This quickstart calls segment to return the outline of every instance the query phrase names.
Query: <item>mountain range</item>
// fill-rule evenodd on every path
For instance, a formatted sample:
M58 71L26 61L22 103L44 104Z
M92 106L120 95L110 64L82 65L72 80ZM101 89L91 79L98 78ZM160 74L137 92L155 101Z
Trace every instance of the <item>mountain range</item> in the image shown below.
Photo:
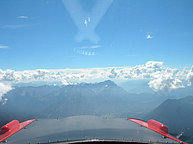
M0 116L4 115L5 116L11 119L13 115L18 117L25 118L50 118L65 117L75 115L107 115L111 114L117 117L131 117L141 114L146 113L152 110L162 102L166 99L159 96L151 93L147 93L135 94L129 93L125 90L113 82L109 80L104 82L96 83L81 83L76 85L56 86L52 85L34 86L17 86L12 90L7 93L2 97L8 99L5 105L0 105Z

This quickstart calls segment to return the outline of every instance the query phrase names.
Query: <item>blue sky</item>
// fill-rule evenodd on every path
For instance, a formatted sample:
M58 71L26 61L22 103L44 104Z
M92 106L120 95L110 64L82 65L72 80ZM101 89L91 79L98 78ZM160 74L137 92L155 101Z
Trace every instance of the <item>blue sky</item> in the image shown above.
M83 0L79 1L79 6L85 14L85 18L80 21L85 27L82 41L76 39L77 34L80 29L77 26L67 7L73 11L78 17L81 12L72 4L71 9L66 5L64 1L68 2L68 0L27 0L29 1L22 0L18 1L12 0L0 0L0 69L26 70L33 69L52 69L75 68L113 67L124 66L133 66L139 64L143 64L149 61L162 61L166 65L172 67L181 68L187 66L192 66L193 62L193 9L193 0L188 0L184 1L180 0L111 0L100 2L93 0ZM99 37L99 40L94 41L84 38L84 34L88 32L90 27L98 20L93 32ZM104 5L108 3L110 5L105 9ZM96 9L97 5L101 5L101 9ZM102 10L104 11L101 17L99 16ZM89 38L93 38L91 34Z

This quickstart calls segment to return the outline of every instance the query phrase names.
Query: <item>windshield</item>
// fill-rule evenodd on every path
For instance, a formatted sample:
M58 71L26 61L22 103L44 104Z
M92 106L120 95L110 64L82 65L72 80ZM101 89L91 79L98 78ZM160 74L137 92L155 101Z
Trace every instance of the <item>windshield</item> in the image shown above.
M121 129L125 127L115 127L113 121L117 119L121 121L130 118L135 118L147 121L153 119L167 125L169 129L169 133L188 143L193 142L193 86L192 88L193 80L193 28L193 1L189 0L184 1L178 0L66 0L0 0L0 7L0 112L1 126L15 119L23 121L33 118L43 120L54 120L58 119L66 122L68 119L75 118L73 125L79 125L76 121L76 116L82 118L87 117L86 122L93 121L93 117L102 120L111 120L112 124L110 127L98 124L100 128ZM78 128L74 139L87 139L85 135L81 135ZM117 139L117 134L112 134L109 138ZM137 138L138 141L149 141L144 138ZM64 139L70 139L69 135ZM91 137L96 138L94 133ZM84 125L86 130L88 126ZM131 139L132 135L127 137ZM115 131L120 134L124 133ZM92 129L100 129L96 127Z

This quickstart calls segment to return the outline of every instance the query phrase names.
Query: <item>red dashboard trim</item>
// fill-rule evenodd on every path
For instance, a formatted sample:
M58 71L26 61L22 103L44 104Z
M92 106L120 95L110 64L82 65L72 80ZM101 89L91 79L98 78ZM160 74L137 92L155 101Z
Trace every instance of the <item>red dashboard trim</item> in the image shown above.
M186 143L180 140L169 134L168 133L168 127L165 125L159 122L154 120L150 120L147 122L146 122L142 120L136 119L130 118L132 119L127 119L129 120L140 125L156 132L157 133L158 133L164 136L165 137L166 137L180 143L186 144Z

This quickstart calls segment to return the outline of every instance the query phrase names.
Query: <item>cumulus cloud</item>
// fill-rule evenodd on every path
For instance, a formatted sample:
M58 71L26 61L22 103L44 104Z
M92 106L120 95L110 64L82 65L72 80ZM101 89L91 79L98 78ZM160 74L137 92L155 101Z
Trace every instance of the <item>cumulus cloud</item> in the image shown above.
M193 84L193 65L190 70L189 72L188 70L187 78L186 78L188 82L188 86L192 86Z
M150 61L143 65L139 65L132 67L116 67L100 68L80 69L72 69L54 70L50 70L42 69L34 70L16 71L8 69L4 71L0 69L0 80L2 81L6 81L14 83L26 82L35 81L57 81L66 80L70 82L72 80L83 81L89 79L91 80L96 79L119 79L123 80L138 79L155 79L160 77L160 75L171 73L171 74L176 73L177 70L165 67L164 67L162 62L156 62Z
M6 84L2 83L0 83L0 102L3 98L3 95L9 91L13 89L12 88L11 85ZM8 99L4 99L3 102L3 104L5 104L7 100Z
M184 88L184 87L181 80L178 79L173 77L169 74L164 75L163 73L162 75L158 75L160 76L152 80L148 83L149 87L156 91L157 91L161 90L166 92L171 90L180 88Z
M78 69L66 69L56 70L42 69L32 70L16 71L8 69L6 70L0 70L0 85L1 89L0 98L2 99L3 94L12 89L11 85L19 83L38 82L59 82L64 85L73 84L83 82L98 82L104 80L122 81L133 80L142 80L144 79L149 80L148 86L156 91L168 91L180 88L184 88L182 80L186 79L189 83L189 85L193 85L193 68L188 71L186 70L180 71L176 69L170 68L163 65L163 62L149 61L143 65L138 65L131 67L114 67L100 68ZM85 54L89 56L89 53Z

